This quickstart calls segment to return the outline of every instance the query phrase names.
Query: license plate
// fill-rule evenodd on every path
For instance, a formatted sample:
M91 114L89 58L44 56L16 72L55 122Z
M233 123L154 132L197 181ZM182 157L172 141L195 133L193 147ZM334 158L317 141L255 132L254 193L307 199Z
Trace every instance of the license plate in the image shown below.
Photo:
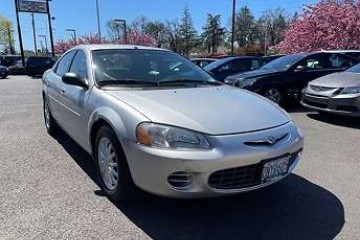
M285 156L287 157L283 157L264 163L263 168L261 176L261 182L264 183L272 181L277 179L278 178L287 174L289 166L289 156Z

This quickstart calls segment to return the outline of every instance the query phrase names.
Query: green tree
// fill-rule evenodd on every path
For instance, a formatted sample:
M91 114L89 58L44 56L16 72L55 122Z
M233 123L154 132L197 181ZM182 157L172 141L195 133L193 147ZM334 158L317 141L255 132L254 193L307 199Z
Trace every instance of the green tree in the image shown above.
M184 9L183 15L180 26L181 41L180 50L181 54L188 56L190 53L192 48L196 46L198 41L197 37L197 33L193 25L193 23L188 5L186 5Z
M152 21L148 22L145 28L145 33L151 36L157 41L158 45L158 47L162 47L163 43L164 45L166 40L166 35L168 30L165 23L157 20L156 21Z
M165 25L166 29L165 38L165 43L168 44L168 48L172 50L173 51L180 53L181 43L181 32L180 25L181 25L177 18L173 20L166 20Z
M3 48L6 53L13 53L15 52L14 45L14 40L12 36L12 22L8 20L4 17L0 16L0 46L1 44Z
M236 14L235 25L235 41L237 41L240 47L245 47L249 45L254 44L257 38L257 25L254 17L250 9L246 6L241 8L239 12Z
M278 8L274 10L269 10L265 11L259 19L258 22L258 28L260 32L260 36L266 36L267 38L267 45L269 46L273 46L279 44L284 38L284 34L288 26L289 22L287 15L284 9L280 8ZM265 38L260 38L260 42L263 43Z
M226 32L225 28L221 28L221 15L217 15L213 16L212 14L208 14L207 16L207 20L206 24L203 28L203 32L201 36L206 47L208 51L208 53L212 52L213 53L217 51L217 49L224 41L225 36Z

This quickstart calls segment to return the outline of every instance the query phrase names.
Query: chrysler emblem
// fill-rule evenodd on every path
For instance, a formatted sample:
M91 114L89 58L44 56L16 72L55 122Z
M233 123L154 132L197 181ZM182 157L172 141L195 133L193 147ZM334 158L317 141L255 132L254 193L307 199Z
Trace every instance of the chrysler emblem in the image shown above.
M284 139L288 136L289 136L289 133L285 133L285 134L275 137L274 136L270 136L266 139L256 140L252 141L244 142L245 145L252 146L266 146L273 145L278 142Z
M274 137L272 136L271 135L268 139L268 143L272 145L273 144L278 140Z

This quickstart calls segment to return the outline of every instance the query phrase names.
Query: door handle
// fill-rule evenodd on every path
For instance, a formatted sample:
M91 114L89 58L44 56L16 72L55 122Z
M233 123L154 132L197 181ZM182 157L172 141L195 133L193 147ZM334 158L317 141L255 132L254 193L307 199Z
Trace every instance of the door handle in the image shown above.
M65 90L61 90L61 94L65 94Z

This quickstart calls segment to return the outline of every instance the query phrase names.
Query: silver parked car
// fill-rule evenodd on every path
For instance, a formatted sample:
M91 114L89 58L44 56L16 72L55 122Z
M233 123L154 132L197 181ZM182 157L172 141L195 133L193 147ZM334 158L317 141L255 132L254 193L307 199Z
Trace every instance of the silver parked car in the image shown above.
M310 82L305 90L304 90L301 102L303 106L322 112L326 112L357 117L360 117L360 63L343 72L327 75Z
M109 45L77 46L65 53L43 77L43 92L45 127L50 134L55 134L59 127L64 130L82 147L93 156L102 188L111 199L122 200L131 197L136 187L158 195L180 198L193 198L226 195L248 191L266 186L282 179L290 173L298 163L303 146L303 136L288 114L275 104L257 95L219 83L206 73L188 60L173 52L160 49L135 46Z

